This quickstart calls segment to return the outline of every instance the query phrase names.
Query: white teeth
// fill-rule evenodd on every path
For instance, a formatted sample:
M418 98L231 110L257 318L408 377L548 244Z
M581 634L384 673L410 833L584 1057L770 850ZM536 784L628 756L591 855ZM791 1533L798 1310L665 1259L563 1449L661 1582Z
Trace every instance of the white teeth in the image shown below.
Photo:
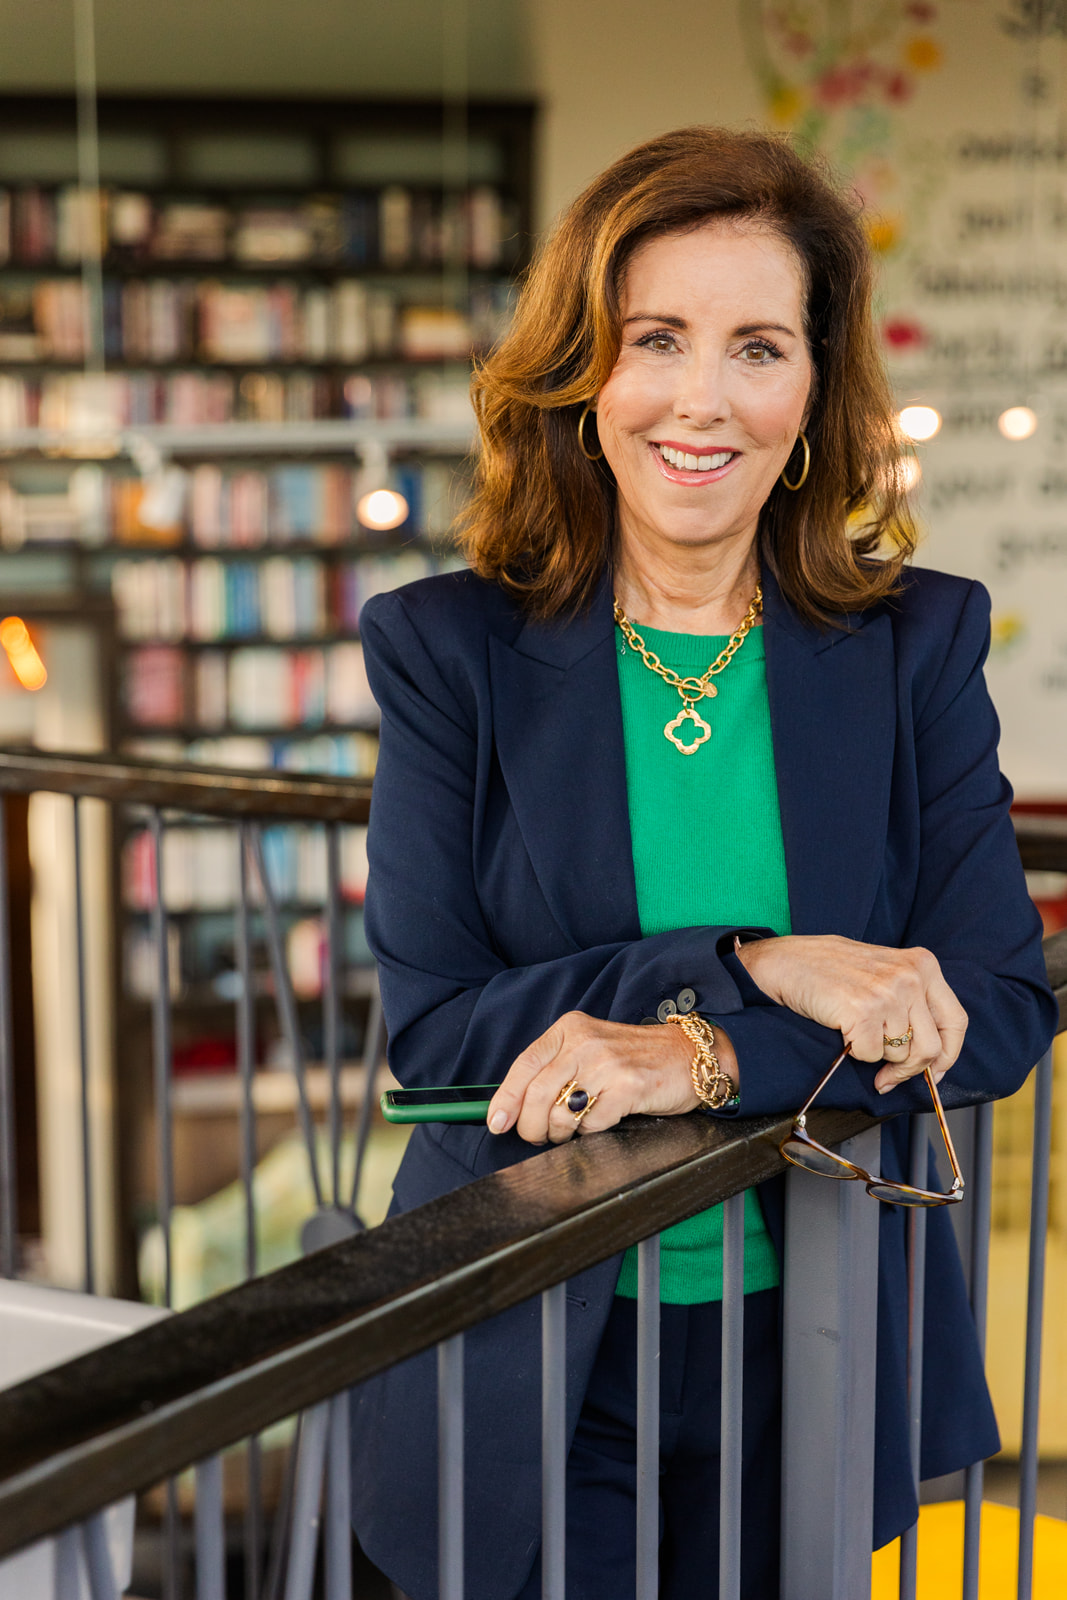
M664 444L658 447L663 458L675 469L704 472L721 468L732 458L734 451L723 451L708 455L697 456L677 450Z

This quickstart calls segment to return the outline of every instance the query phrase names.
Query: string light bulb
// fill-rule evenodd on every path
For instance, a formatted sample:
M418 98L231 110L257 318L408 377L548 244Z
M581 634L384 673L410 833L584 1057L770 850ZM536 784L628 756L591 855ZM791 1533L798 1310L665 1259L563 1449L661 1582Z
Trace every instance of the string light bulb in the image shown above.
M407 520L409 513L408 503L402 495L390 489L380 488L363 495L356 504L356 515L362 526L379 531L387 531L398 527Z
M910 405L902 409L899 414L900 427L907 438L916 442L924 442L934 437L941 428L942 420L940 413L934 407L923 405Z
M1014 442L1023 441L1031 437L1036 432L1038 421L1036 414L1030 406L1019 405L1008 408L999 416L997 426L1003 437Z
M30 691L40 690L47 680L47 671L23 620L15 616L9 616L0 623L0 641L20 685Z

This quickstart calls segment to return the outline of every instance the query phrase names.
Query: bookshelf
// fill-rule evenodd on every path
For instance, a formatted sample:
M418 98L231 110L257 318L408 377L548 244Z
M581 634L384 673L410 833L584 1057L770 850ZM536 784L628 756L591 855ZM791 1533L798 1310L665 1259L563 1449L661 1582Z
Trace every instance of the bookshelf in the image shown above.
M10 96L0 102L0 576L10 609L32 614L41 594L112 611L115 631L106 692L112 744L129 753L178 756L207 763L366 775L375 767L376 714L363 667L358 614L369 595L456 564L445 535L466 491L464 460L474 431L467 393L471 358L497 338L530 248L532 105L471 102L462 117L441 102L105 97L98 106L101 191L88 197L76 187L75 105L63 96ZM171 904L176 1061L198 1065L232 1049L234 842L208 826L178 824L169 833L164 867ZM289 958L315 1053L322 843L296 827L270 831L267 849L287 927ZM123 1054L147 1059L147 1009L154 973L147 956L146 837L134 820L115 839ZM346 952L353 969L368 959L361 928L366 844L354 828L343 835ZM355 513L362 492L387 484L407 501L407 519L391 531L366 527ZM366 986L352 976L345 1052L358 1050ZM96 298L82 260L99 250L103 291Z

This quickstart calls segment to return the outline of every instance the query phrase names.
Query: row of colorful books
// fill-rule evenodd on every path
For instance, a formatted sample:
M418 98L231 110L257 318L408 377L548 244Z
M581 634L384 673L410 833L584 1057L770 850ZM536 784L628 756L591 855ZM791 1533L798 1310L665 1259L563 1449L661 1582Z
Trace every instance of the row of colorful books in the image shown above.
M240 896L239 833L233 826L173 826L163 833L162 880L164 902L168 911L225 910L236 906ZM274 897L279 904L325 905L328 897L327 844L323 826L291 824L263 829L264 859ZM137 911L149 911L155 903L155 849L153 835L147 829L133 834L124 842L122 854L122 891L125 907ZM340 888L343 898L358 903L363 901L367 876L366 827L344 826L340 833ZM254 906L263 904L262 887L254 871L249 876L249 900Z
M158 198L144 192L118 189L83 191L73 184L51 189L33 185L0 189L0 265L76 265L97 251L117 264L136 266L173 261L228 262L253 267L275 263L394 269L415 266L437 267L457 263L487 269L503 267L515 260L518 232L514 210L492 186L481 184L464 193L450 194L392 184L383 188L317 196L295 204L244 203L231 206L195 198Z
M190 654L177 645L150 645L133 647L123 661L121 677L123 706L131 723L142 728L177 728L194 726L205 733L233 728L282 730L323 726L371 728L377 724L378 714L366 677L361 644L354 640L318 647L243 646L231 651L205 650Z
M341 732L315 732L271 738L248 733L201 737L189 740L154 734L126 739L122 747L127 754L162 761L186 761L200 765L248 771L290 771L344 777L374 777L379 742L376 733L362 729Z
M179 1000L191 990L210 991L220 1001L234 1002L240 992L233 915L230 910L207 910L196 915L172 918L167 926L171 999ZM316 999L322 995L326 952L325 919L321 916L296 915L283 907L286 961L297 999ZM148 1002L155 997L158 981L158 955L153 934L142 915L129 916L123 938L123 982L127 995ZM342 968L346 975L373 962L365 937L361 907L347 904L341 916ZM233 1035L219 1052L217 1040L195 1041L175 1051L174 1072L233 1067ZM254 982L263 980L270 969L262 912L252 910Z
M188 539L207 550L258 549L273 545L309 544L324 547L368 539L355 511L365 485L359 470L334 463L292 463L268 468L228 469L207 462L189 471L173 464L158 478L147 480L86 461L71 469L63 492L58 487L54 468L36 479L25 470L0 478L0 543L10 548L33 542L75 541L91 547L115 543L166 547ZM467 481L453 460L398 463L390 480L409 506L407 520L391 533L393 538L410 539L414 533L443 540L467 494Z
M410 550L371 555L328 566L314 557L269 556L258 561L225 561L210 557L187 560L177 557L117 561L112 570L112 590L120 633L127 639L157 641L255 639L263 636L281 641L357 631L363 604L373 595L460 564L451 558Z
M168 373L51 374L34 378L0 373L0 433L34 427L87 434L156 423L198 427L235 420L271 423L300 422L322 419L391 420L413 418L461 424L472 421L467 369L453 368L328 375L320 372L251 372L243 374L191 370Z
M346 364L375 359L422 360L467 359L472 351L491 345L503 329L508 305L505 288L479 285L471 292L469 308L402 299L399 293L347 277L329 285L303 286L290 282L256 285L191 280L105 281L103 289L103 352L108 361L171 363L201 361L238 365L267 362ZM82 361L86 351L86 287L76 278L45 278L34 283L0 284L0 362Z

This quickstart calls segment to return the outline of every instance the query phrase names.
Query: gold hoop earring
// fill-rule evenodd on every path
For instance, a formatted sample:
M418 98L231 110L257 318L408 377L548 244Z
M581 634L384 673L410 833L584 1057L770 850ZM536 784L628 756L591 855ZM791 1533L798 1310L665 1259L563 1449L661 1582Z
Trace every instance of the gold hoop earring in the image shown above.
M579 419L577 431L580 451L587 460L594 462L603 458L603 449L592 455L586 448L584 440L584 427L587 417L592 409L592 403L588 402L585 406Z
M811 455L809 445L805 433L801 430L798 434L798 439L802 446L804 458L801 474L796 482L789 482L784 468L781 474L781 482L786 489L795 492L801 489L807 480L810 467Z

